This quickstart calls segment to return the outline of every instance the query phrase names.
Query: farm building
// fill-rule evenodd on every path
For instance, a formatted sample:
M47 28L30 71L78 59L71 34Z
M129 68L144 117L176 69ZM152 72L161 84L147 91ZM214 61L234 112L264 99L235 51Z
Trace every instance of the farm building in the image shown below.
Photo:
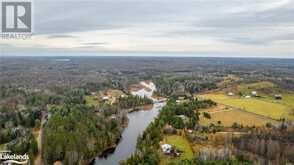
M277 100L282 100L282 95L281 94L277 94L273 96L275 97L274 98Z
M234 96L234 93L230 92L226 95L230 96Z
M253 96L257 96L257 94L258 96L257 91L252 91L251 94Z

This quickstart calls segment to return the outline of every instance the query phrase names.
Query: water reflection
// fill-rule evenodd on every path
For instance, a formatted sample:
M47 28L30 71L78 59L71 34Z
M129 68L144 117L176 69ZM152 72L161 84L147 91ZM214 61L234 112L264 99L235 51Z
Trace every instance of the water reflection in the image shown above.
M134 153L136 146L138 136L143 133L143 132L146 128L154 119L158 114L160 109L166 103L158 103L153 106L152 110L145 110L133 112L128 114L129 122L128 126L124 131L122 134L122 138L118 145L113 152L114 153L109 152L110 154L105 158L96 158L95 163L97 165L114 165L119 164L119 161L124 160L130 156Z

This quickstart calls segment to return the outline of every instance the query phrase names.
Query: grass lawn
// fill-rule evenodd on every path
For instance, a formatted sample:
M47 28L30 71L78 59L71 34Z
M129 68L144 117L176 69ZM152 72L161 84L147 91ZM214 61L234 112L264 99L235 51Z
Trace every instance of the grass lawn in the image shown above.
M261 115L269 117L275 119L285 118L293 120L294 116L289 114L291 113L292 107L278 103L267 101L260 99L253 98L247 99L239 97L232 97L222 94L218 94L214 93L216 94L207 94L200 96L206 98L211 99L219 103L231 106L238 108Z
M211 123L217 124L218 120L219 122L220 120L222 125L227 127L231 127L234 122L241 124L244 126L264 126L267 122L274 123L277 121L266 119L258 115L255 115L255 114L233 109L227 111L225 110L217 112L216 111L211 113L211 119L204 118L202 115L200 118L200 123L204 125L208 125Z
M0 144L0 151L3 150L7 149L6 148L6 144Z
M170 135L172 136L167 136L164 138L164 142L171 145L176 147L178 149L182 151L184 151L183 152L180 157L176 157L174 158L170 156L164 155L161 151L160 160L160 164L164 165L169 163L170 162L176 162L185 159L192 159L193 157L193 153L191 145L189 143L185 137L177 135Z
M90 106L95 106L95 107L99 106L99 100L95 99L94 96L85 96L86 104Z
M282 94L283 96L283 100L282 98L281 103L292 107L294 110L294 93L289 93L287 94Z

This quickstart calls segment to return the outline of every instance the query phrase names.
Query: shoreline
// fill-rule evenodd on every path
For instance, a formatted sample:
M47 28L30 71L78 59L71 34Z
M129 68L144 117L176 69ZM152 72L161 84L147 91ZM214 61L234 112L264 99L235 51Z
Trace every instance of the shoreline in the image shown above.
M126 127L127 129L129 122L129 117L128 119L125 123L121 124L123 125L123 128L118 139L117 139L116 143L108 147L98 154L92 159L88 159L90 160L86 161L86 164L93 165L95 164L96 158L106 158L111 154L114 152L122 138L122 134ZM127 113L131 113L139 111L147 111L152 110L152 109L154 106L154 104L145 104L147 105L138 106L134 108L124 109Z

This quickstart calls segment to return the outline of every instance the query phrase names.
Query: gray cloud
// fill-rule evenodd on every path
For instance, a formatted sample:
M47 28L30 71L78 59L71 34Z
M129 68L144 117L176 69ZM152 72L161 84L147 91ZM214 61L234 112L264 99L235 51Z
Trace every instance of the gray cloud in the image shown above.
M105 42L88 42L86 43L81 43L81 45L90 46L102 46L108 44Z
M212 40L219 42L224 45L235 43L244 46L257 47L262 46L266 49L270 49L276 41L282 41L289 44L282 47L290 49L294 36L294 0L262 0L258 1L254 0L157 0L53 0L39 0L34 2L34 27L36 35L48 35L48 39L62 38L65 39L75 39L80 45L73 45L77 48L95 49L100 47L102 50L105 45L111 45L112 43L102 38L102 42L79 40L79 36L72 35L71 33L78 32L127 29L131 29L134 27L144 29L144 33L140 34L142 41L146 41L144 37L157 41L163 38L176 41L180 38L191 40L195 39ZM124 35L130 38L135 34L126 30ZM145 27L158 27L160 28L151 30ZM230 48L236 52L239 48ZM174 28L168 26L173 24ZM140 41L136 44L141 45ZM157 45L154 45L155 50Z
M48 36L49 39L62 38L78 38L76 36L63 34L56 34Z
M103 29L109 29L126 27L141 23L168 22L173 20L178 13L183 11L177 6L178 2L172 1L171 2L165 1L160 2L160 1L155 2L151 1L123 1L117 0L102 1L96 0L70 1L60 0L62 1L49 0L43 0L41 1L36 1L35 14L35 30L37 34L52 33L77 32L78 31L87 31Z

